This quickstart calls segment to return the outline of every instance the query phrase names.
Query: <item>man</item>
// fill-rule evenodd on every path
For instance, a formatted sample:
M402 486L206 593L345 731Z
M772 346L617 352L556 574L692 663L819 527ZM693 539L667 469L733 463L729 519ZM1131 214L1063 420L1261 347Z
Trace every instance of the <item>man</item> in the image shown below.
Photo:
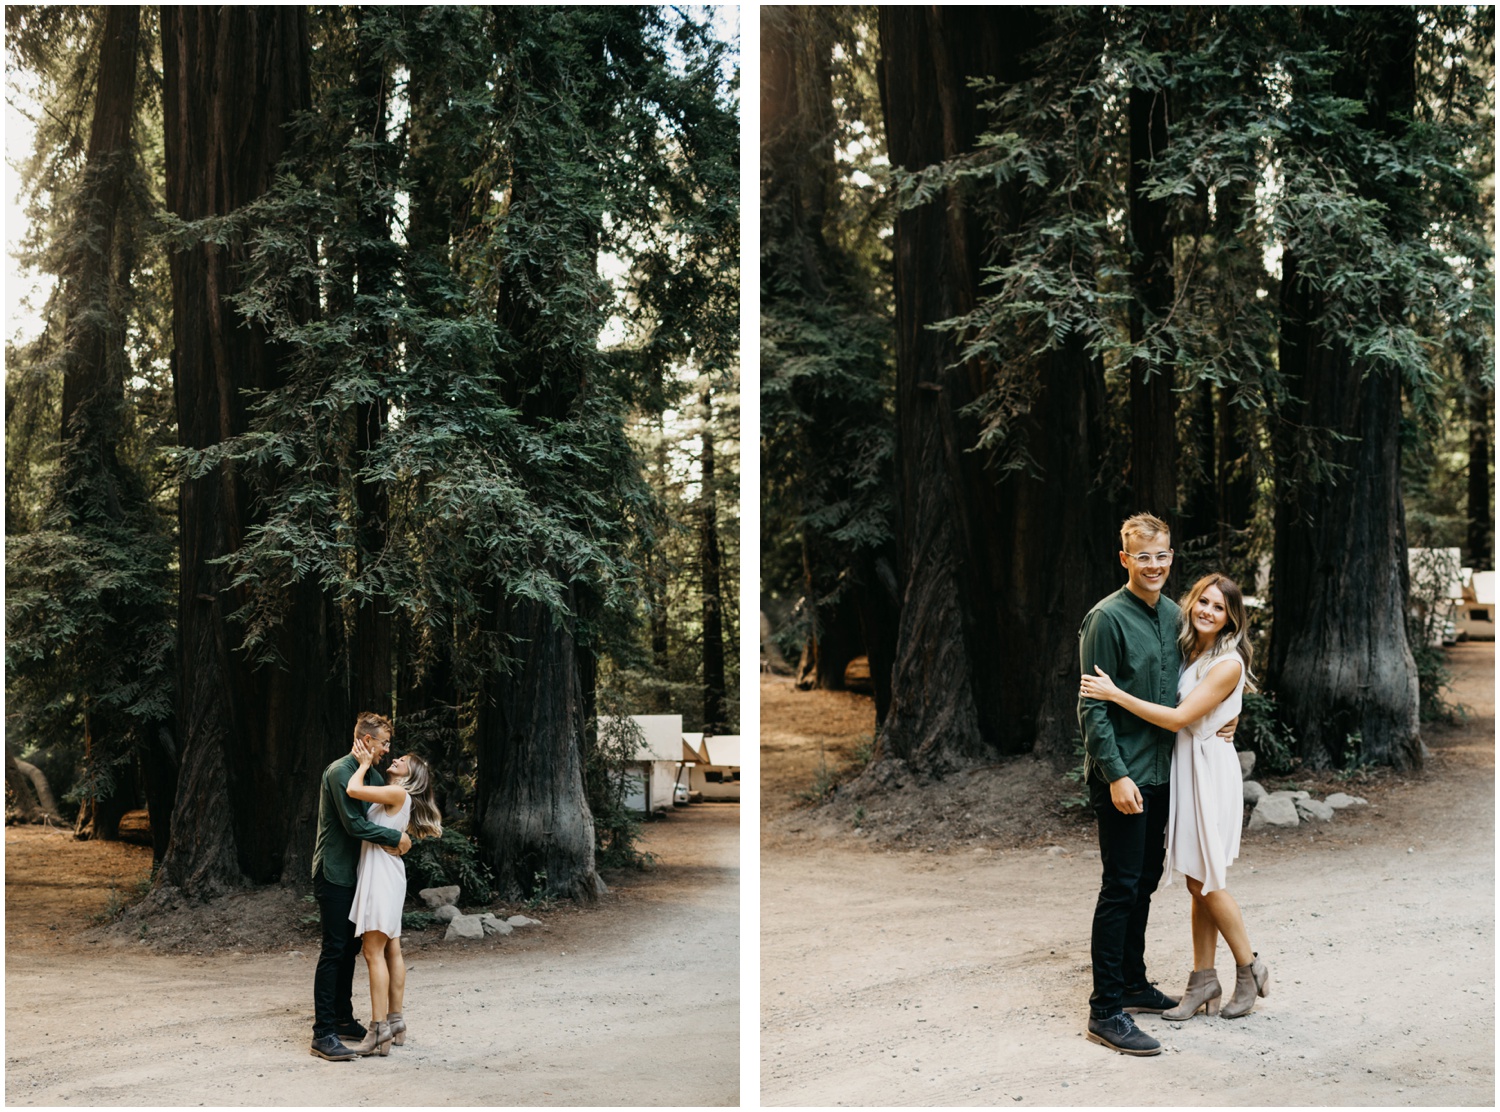
M360 763L353 749L363 742L378 761L388 752L394 729L386 716L364 711L357 718L351 752L330 764L322 773L318 815L318 827L312 872L322 929L322 946L314 978L315 1022L310 1053L328 1060L349 1060L357 1055L338 1038L342 1035L363 1039L366 1029L354 1019L352 1004L353 973L359 948L350 914L355 892L361 840L379 843L392 853L405 854L412 844L408 834L371 823L365 816L363 805L347 795L347 784ZM383 785L383 777L372 767L365 777L369 786Z
M1126 1010L1159 1013L1177 1004L1147 981L1144 957L1145 935L1151 896L1162 877L1174 735L1109 703L1080 697L1078 709L1091 805L1097 819L1103 877L1092 926L1091 953L1093 980L1087 1038L1123 1053L1143 1056L1161 1053L1160 1043L1138 1028ZM1157 517L1141 512L1122 523L1120 561L1127 573L1127 585L1097 603L1084 619L1079 633L1081 673L1093 676L1097 665L1124 691L1160 705L1175 706L1179 668L1180 607L1161 594L1172 563L1169 527ZM1219 733L1233 738L1233 721Z

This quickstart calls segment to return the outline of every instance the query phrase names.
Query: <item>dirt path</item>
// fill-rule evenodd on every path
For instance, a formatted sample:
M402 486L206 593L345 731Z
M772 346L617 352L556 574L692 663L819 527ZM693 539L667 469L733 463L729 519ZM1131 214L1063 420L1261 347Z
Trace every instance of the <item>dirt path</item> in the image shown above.
M1050 847L995 849L981 844L946 853L872 848L867 833L768 798L762 838L762 1099L766 1105L1491 1105L1495 1102L1494 645L1465 643L1451 653L1458 697L1474 711L1463 728L1425 731L1433 755L1424 774L1393 783L1369 807L1320 829L1248 834L1231 879L1256 947L1273 970L1272 993L1244 1020L1198 1018L1178 1026L1148 1015L1140 1023L1167 1047L1160 1057L1133 1060L1084 1040L1089 978L1089 925L1100 872L1091 826L1075 824ZM1176 994L1191 968L1187 897L1179 883L1158 893L1147 939L1151 976ZM763 729L803 770L816 764L817 734L787 730L784 692L763 700ZM797 783L769 750L763 758L767 785ZM1232 978L1232 960L1221 943L1218 968ZM800 721L818 721L809 701Z
M315 942L300 951L252 954L161 955L136 952L125 942L65 945L45 937L7 948L5 1096L9 1105L556 1105L735 1105L739 1099L739 868L738 805L698 804L647 828L646 847L662 859L656 871L619 877L605 911L533 913L546 924L480 942L426 945L410 956L407 995L408 1043L387 1057L332 1064L308 1055ZM12 878L37 832L7 828L7 924L45 923L58 890ZM54 852L74 852L80 844L52 833ZM102 907L108 892L95 886L85 898ZM356 991L356 1015L367 1015L367 998ZM356 989L365 982L362 961L356 971ZM77 904L76 890L60 897Z

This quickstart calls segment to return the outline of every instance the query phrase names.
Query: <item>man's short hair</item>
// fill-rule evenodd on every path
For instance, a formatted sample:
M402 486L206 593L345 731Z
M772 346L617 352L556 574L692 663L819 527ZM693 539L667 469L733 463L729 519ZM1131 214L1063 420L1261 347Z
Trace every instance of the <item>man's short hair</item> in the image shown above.
M392 722L385 716L371 711L362 711L357 717L355 731L356 738L366 734L372 734L383 730L388 738L393 738L394 732Z
M1142 512L1127 518L1122 524L1120 532L1122 551L1129 551L1128 539L1133 536L1142 539L1147 539L1158 536L1167 536L1170 540L1170 529L1166 522L1148 513Z

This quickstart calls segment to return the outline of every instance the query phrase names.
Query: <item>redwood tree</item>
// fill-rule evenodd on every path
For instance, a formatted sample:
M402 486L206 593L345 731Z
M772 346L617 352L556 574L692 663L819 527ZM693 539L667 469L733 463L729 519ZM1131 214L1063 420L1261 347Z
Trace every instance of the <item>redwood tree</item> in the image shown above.
M1400 482L1402 367L1370 343L1379 325L1361 334L1344 323L1354 314L1373 320L1399 320L1406 300L1388 261L1321 239L1311 223L1328 215L1307 213L1303 243L1291 247L1282 261L1280 365L1286 395L1277 414L1277 485L1273 585L1277 612L1268 671L1285 721L1299 740L1301 757L1312 767L1339 767L1364 760L1406 768L1421 765L1417 669L1406 638L1407 546ZM1355 142L1398 152L1416 107L1417 16L1411 8L1391 7L1364 13L1358 21L1340 13L1305 12L1303 18L1320 38L1333 33L1349 44L1331 78L1334 95L1361 105ZM1346 158L1353 203L1343 233L1365 230L1370 240L1398 250L1420 237L1410 172L1378 173L1357 152L1338 151ZM1342 255L1377 281L1363 287L1331 282L1339 263L1310 266L1307 255L1317 248ZM1310 452L1308 430L1332 432ZM1312 97L1314 90L1294 88L1294 96Z
M179 498L178 727L181 763L171 843L163 863L162 881L194 895L213 894L247 879L264 882L307 871L314 832L318 775L350 730L349 709L331 695L334 623L316 583L295 583L282 591L283 623L254 660L239 646L234 613L250 599L219 560L235 552L258 521L254 493L238 468L223 463L183 481ZM229 215L266 193L286 146L286 124L309 105L307 22L302 7L275 8L165 8L162 15L167 210L184 222ZM249 429L245 391L273 391L286 381L285 352L227 301L239 288L244 246L207 239L191 243L172 255L173 324L179 443L200 452Z
M1102 460L1103 367L1080 334L999 366L967 334L933 330L933 325L963 318L979 306L981 267L1011 261L1002 245L997 260L986 257L988 245L1020 230L1036 213L1037 193L1018 178L1002 185L983 210L968 202L957 181L919 193L897 217L895 233L899 543L903 588L890 713L882 734L883 752L935 772L968 760L1031 750L1035 742L1047 753L1067 750L1076 686L1076 627L1087 607L1108 590L1112 510L1095 482ZM882 87L892 163L911 175L970 154L987 119L968 83L977 76L991 79L1003 90L1032 76L1031 57L1048 27L1044 14L1027 8L881 8ZM1014 415L1009 465L983 452L985 431L973 415L996 390L1029 399ZM1077 199L1086 209L1097 202L1084 188Z

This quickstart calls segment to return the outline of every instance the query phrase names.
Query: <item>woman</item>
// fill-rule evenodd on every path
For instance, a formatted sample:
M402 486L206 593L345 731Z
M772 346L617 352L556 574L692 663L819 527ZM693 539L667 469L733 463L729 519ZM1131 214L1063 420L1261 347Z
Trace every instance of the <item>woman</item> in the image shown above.
M404 858L373 842L362 842L354 899L349 918L354 922L370 976L372 1019L363 1042L352 1048L357 1054L387 1056L390 1044L403 1045L406 1026L402 1014L405 972L399 939L406 886ZM406 830L414 839L441 836L441 817L433 800L432 774L425 760L411 753L398 758L390 764L390 785L366 786L363 780L375 757L361 739L354 749L359 765L346 786L349 797L370 803L367 818L376 825Z
M1119 690L1106 673L1081 678L1081 695L1115 703L1136 716L1177 733L1170 773L1171 786L1166 849L1167 883L1173 871L1183 872L1190 893L1194 968L1179 1006L1161 1014L1169 1020L1184 1021L1202 1010L1234 1019L1250 1013L1256 997L1269 994L1269 967L1252 951L1239 905L1225 888L1227 867L1238 856L1243 803L1242 774L1233 744L1216 736L1218 729L1239 714L1252 660L1241 589L1225 575L1214 573L1201 578L1181 601L1185 625L1178 640L1182 659L1176 708L1148 702ZM1237 964L1234 994L1220 1009L1221 988L1214 965L1217 937L1222 934Z

